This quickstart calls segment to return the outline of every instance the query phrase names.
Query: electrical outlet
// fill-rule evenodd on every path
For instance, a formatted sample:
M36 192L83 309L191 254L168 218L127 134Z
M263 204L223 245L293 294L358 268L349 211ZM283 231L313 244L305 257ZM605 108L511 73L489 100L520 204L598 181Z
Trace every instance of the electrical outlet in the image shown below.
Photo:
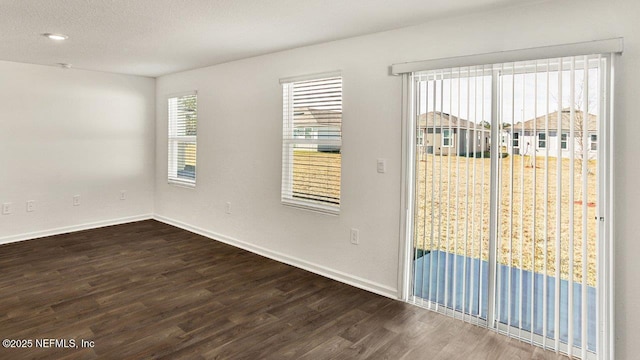
M358 245L359 243L359 230L354 228L352 228L350 234L350 242L355 245Z
M35 201L33 200L28 200L26 204L26 211L29 212L33 212L35 209Z
M12 203L3 203L2 206L2 213L3 215L7 215L12 214Z
M126 192L125 190L121 190L120 195L120 200L126 200Z
M380 173L385 173L386 171L386 161L383 159L377 159L377 172Z
M80 195L77 195L73 196L73 206L79 206L80 204Z
M225 210L226 214L230 214L232 213L231 204L230 202L226 202L225 205Z

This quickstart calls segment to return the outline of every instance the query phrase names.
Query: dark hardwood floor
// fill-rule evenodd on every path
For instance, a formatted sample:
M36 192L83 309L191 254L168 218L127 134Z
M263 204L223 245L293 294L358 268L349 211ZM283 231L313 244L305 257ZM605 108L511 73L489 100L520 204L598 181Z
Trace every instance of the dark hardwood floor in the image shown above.
M148 358L177 359L532 359L554 359L559 357L554 354L469 324L404 303L373 294L152 220L9 244L0 247L0 339L32 340L31 348L0 348L0 359L81 359L96 358L129 359ZM74 339L78 348L38 347L46 344L41 339ZM94 347L82 347L80 340L94 341Z

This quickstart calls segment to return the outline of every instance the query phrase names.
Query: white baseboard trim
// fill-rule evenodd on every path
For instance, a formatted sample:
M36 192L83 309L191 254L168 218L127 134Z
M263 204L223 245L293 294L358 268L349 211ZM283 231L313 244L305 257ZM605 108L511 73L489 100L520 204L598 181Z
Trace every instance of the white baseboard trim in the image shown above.
M34 232L8 236L0 237L0 244L4 244L28 240L57 235L80 231L115 225L152 219L154 218L153 214L144 214L141 215L88 223L57 228Z
M398 299L398 293L397 289L342 272L274 251L217 233L156 214L153 218L158 221L204 236L211 239L225 243L274 260L283 263L312 272L319 275L377 294L394 299Z

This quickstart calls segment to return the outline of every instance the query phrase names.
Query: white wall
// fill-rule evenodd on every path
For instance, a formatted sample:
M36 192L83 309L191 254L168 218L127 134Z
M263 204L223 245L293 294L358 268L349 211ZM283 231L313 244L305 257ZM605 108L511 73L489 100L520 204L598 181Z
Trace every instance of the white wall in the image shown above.
M91 226L128 219L153 213L155 140L154 79L7 62L0 62L0 203L13 203L13 215L0 215L0 243L64 230L75 229L87 224ZM35 212L26 212L26 200L35 200ZM73 207L72 195L81 195L81 205ZM127 190L127 200L119 200L121 190Z
M635 258L640 252L640 241L636 241L640 223L635 218L640 212L639 168L633 165L640 156L640 149L636 144L640 130L634 98L640 93L640 24L635 17L640 13L640 4L633 0L607 1L572 1L541 2L535 5L436 21L424 25L293 50L165 76L157 80L156 214L189 225L229 241L243 242L245 247L271 254L390 295L397 289L398 253L400 218L401 139L400 135L401 79L389 75L389 65L394 63L624 36L626 49L617 66L615 198L616 224L616 327L618 359L630 359L637 350L634 339L640 336L640 328L636 323L640 317L640 283L634 279L640 271L640 263ZM340 216L334 217L289 208L280 204L281 139L281 93L278 78L341 69L344 77L344 102L342 208ZM198 186L195 190L166 185L166 94L195 89L199 90ZM361 244L357 247L348 243L350 227L360 228ZM387 174L376 174L376 158L387 158ZM229 216L223 211L226 200L232 203L233 213Z
M335 49L336 43L290 52L275 54L160 78L157 87L157 126L156 214L180 221L304 261L306 266L316 269L315 264L332 273L345 271L349 276L367 279L366 283L357 283L394 296L396 290L397 264L389 258L398 255L398 212L400 181L398 114L400 110L399 83L397 78L386 76L388 59L372 60L368 54ZM325 215L282 206L280 202L282 123L281 77L326 71L343 70L344 102L342 196L340 217ZM167 185L166 94L198 89L198 151L197 186L194 190ZM355 247L349 243L349 232L352 227L360 229L361 244ZM387 174L376 173L376 160L379 156L389 160ZM232 203L232 215L225 214L224 205L227 201Z

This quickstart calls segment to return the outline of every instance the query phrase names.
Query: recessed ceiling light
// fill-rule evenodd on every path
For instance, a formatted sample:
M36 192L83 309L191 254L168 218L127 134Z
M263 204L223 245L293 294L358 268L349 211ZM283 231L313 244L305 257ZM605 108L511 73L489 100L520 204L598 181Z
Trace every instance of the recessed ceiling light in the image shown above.
M43 33L42 36L44 36L52 40L60 41L68 39L68 36L63 34L45 33Z

